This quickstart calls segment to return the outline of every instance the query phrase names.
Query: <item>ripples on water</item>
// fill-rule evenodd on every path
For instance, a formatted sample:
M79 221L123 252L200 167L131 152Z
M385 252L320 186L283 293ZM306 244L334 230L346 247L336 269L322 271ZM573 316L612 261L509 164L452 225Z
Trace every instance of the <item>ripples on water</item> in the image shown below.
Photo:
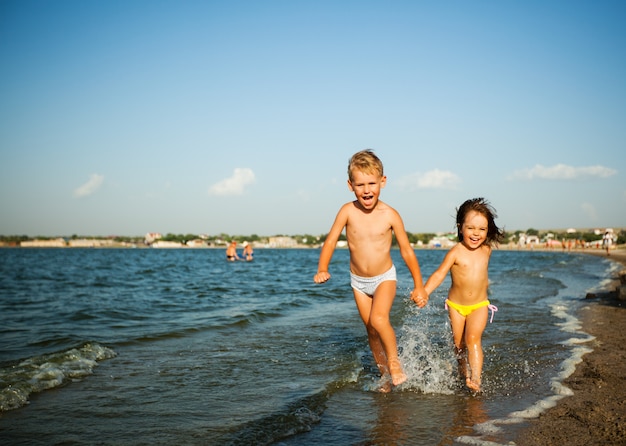
M222 250L185 250L1 249L0 254L0 396L0 432L14 444L34 444L45 434L41 444L67 442L114 444L315 444L438 443L504 441L511 412L523 411L556 394L564 365L587 336L577 331L575 313L585 293L609 275L609 262L589 256L534 252L494 252L490 269L490 298L500 309L485 332L484 396L471 398L457 382L447 317L442 308L449 279L434 293L427 309L419 310L407 298L411 281L398 252L392 253L398 269L398 294L392 316L409 381L388 396L375 393L378 377L350 291L347 250L337 250L331 266L332 280L323 286L313 284L319 250L256 250L254 262L226 263ZM425 278L442 260L444 251L417 251Z

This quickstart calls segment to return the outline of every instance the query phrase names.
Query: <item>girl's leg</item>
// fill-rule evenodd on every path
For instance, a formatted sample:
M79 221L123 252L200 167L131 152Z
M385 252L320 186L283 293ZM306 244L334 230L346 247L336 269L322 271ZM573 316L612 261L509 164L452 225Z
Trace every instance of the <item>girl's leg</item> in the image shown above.
M463 380L468 380L470 375L468 369L466 356L467 352L465 341L465 328L466 318L459 313L454 309L450 307L448 310L450 319L454 346L454 352L457 359L459 373Z
M465 343L467 344L469 364L471 372L471 377L467 383L468 387L472 390L476 391L480 391L481 385L481 379L483 363L482 334L486 326L488 318L488 307L484 306L476 310L466 317L465 332Z

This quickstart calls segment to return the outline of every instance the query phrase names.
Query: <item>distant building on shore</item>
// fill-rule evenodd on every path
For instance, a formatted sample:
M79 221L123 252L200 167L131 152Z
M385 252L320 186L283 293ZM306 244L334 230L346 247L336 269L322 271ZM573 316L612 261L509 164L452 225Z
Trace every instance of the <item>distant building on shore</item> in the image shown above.
M156 241L162 238L162 234L161 234L157 232L149 232L145 235L144 240L145 245L150 245Z
M269 241L268 246L271 248L294 248L298 246L296 239L292 237L281 236L279 237L269 237Z
M159 240L152 243L151 242L151 247L154 248L181 248L186 246L182 244L182 243L174 241L167 241Z
M457 241L450 238L456 238L456 234L452 234L450 235L439 235L432 238L428 243L428 248L444 248L448 249L452 247L457 244Z
M19 242L21 247L67 247L67 242L62 238L57 238L55 239L41 240L39 239L23 241Z
M199 238L199 239L190 240L186 242L186 246L192 248L204 248L208 247L208 245L206 241Z
M72 239L67 242L69 247L111 247L115 244L114 240L110 239Z

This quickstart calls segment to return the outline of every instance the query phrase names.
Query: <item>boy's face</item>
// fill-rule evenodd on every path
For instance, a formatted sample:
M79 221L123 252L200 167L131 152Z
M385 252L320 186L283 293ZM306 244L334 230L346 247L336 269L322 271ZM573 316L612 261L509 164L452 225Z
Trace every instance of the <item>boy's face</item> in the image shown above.
M463 236L462 243L468 248L473 250L481 246L487 240L488 226L488 219L482 214L475 211L469 211L465 217L464 222L461 228L462 236Z
M358 170L354 170L352 173L352 180L348 180L348 185L351 191L354 192L356 198L362 207L367 210L372 210L376 205L378 201L381 189L386 185L386 177L375 173L368 173Z

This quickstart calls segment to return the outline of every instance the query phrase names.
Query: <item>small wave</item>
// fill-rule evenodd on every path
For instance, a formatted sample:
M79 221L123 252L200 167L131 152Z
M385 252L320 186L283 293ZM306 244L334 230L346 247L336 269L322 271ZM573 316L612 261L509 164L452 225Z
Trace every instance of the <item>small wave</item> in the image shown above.
M70 381L83 378L91 374L98 361L112 358L117 355L113 350L95 343L86 343L80 347L50 354L32 357L11 366L0 368L0 411L6 411L13 410L28 404L28 399L31 394L61 386Z
M323 390L317 393L298 400L290 404L283 410L257 420L252 421L241 426L227 439L223 443L231 446L242 445L268 445L291 436L310 431L313 425L319 423L330 394L330 390Z
M135 340L129 341L125 343L120 343L120 345L126 345L136 343L146 343L155 342L163 340L184 338L190 336L199 331L199 328L195 327L191 327L182 330L160 333L151 334L139 337Z
M243 327L248 325L261 323L269 319L282 316L281 311L272 311L272 309L262 310L256 309L258 310L251 310L246 312L234 311L229 314L226 314L213 321L212 320L211 329L233 327Z

